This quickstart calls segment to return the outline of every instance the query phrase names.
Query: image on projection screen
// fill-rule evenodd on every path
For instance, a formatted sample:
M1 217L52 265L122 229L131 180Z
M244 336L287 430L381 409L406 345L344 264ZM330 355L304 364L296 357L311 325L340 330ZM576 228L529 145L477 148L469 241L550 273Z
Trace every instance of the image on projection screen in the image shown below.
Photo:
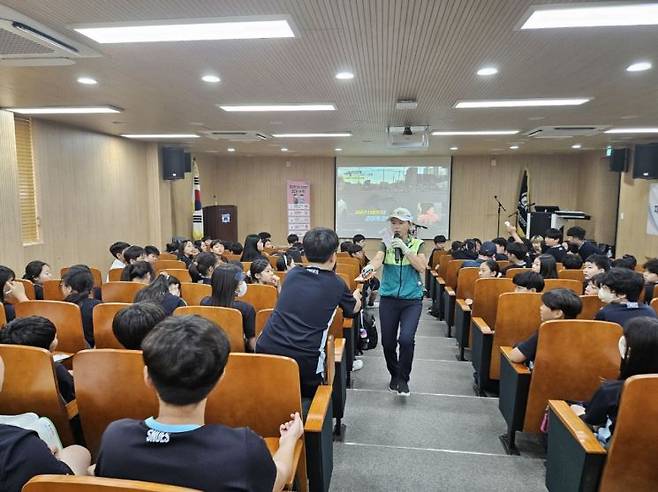
M386 220L391 212L398 207L406 207L414 217L414 222L428 229L418 229L418 238L429 239L439 234L449 235L450 178L450 163L442 165L426 166L397 166L393 165L379 166L336 166L336 232L341 237L350 238L355 234L361 233L368 238L382 238L382 232L387 226Z

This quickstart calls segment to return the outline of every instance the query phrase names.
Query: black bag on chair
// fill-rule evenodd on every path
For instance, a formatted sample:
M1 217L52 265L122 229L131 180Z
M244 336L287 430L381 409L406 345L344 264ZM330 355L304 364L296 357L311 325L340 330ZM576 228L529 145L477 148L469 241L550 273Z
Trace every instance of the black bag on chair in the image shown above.
M360 340L359 349L362 351L375 349L378 343L378 334L375 322L375 317L371 314L362 309L360 313L360 335L359 342Z

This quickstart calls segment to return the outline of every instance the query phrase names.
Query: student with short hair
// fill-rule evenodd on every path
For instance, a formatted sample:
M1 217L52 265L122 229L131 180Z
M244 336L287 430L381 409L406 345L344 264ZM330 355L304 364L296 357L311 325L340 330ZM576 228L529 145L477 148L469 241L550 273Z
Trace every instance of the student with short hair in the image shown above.
M235 255L240 255L243 253L243 249L244 249L241 243L239 242L232 242L230 248L231 252Z
M581 269L583 265L583 261L581 257L577 254L567 252L563 257L562 262L564 269Z
M56 350L58 343L55 325L47 318L40 316L27 316L29 317L15 319L0 330L0 344L17 345L22 345L42 348L52 352ZM67 369L59 362L54 362L55 373L58 385L59 392L63 399L68 403L75 399L75 395L73 378Z
M122 281L135 282L148 285L155 277L155 272L152 264L146 261L138 261L127 265L123 270L120 279Z
M166 281L168 292L174 296L180 298L181 296L181 284L180 280L176 277L172 275L168 275L167 278L167 283Z
M501 237L496 238L491 241L496 245L496 253L494 257L495 260L508 260L507 249L508 242L505 238Z
M139 302L131 305L124 308L115 314L112 325L112 330L116 338L126 349L133 350L141 350L141 343L148 333L159 323L167 317L162 307L157 304L150 302Z
M187 239L180 242L178 249L177 255L177 259L184 262L188 269L192 262L195 255L195 249L194 245L192 241Z
M144 247L145 255L145 261L146 261L152 264L156 264L154 263L159 260L160 253L159 249L155 246L151 245L148 245Z
M582 309L582 302L578 295L569 289L553 289L542 294L542 303L540 307L540 316L541 322L562 319L576 319ZM538 337L538 331L535 331L530 337L516 346L510 354L510 360L516 363L533 362L536 356Z
M338 237L333 230L326 228L315 228L305 234L303 245L309 264L304 267L299 266L288 272L275 308L256 344L256 352L287 356L296 360L299 366L302 395L306 397L313 397L317 388L322 382L322 374L324 370L326 338L337 307L341 307L345 316L352 318L361 306L359 290L351 293L343 280L337 276L333 270L336 263L336 251L338 247Z
M239 310L242 315L243 330L249 351L254 351L256 341L255 334L255 323L256 313L254 307L250 304L238 299L246 294L247 290L246 278L241 268L231 264L221 264L213 272L211 280L212 291L211 296L204 297L200 303L203 306L212 306L232 308Z
M34 287L35 295L36 300L43 300L43 285L45 281L52 279L51 268L47 263L39 260L35 260L28 263L25 268L25 272L22 278L31 281Z
M280 290L280 281L274 272L269 261L264 259L257 259L252 262L246 279L249 283L272 286Z
M91 456L88 450L81 446L77 445L68 446L60 451L53 453L45 442L39 438L38 434L34 431L11 425L0 424L0 482L3 492L20 492L25 484L34 476L46 474L61 475L86 475L91 461ZM0 396L3 388L5 370L4 361L0 356Z
M543 251L544 242L544 238L540 235L534 235L530 240L531 246L532 247L528 249L530 254L533 259L539 255L541 255Z
M634 256L626 253L623 257L613 260L611 264L612 267L621 268L626 268L635 271L635 267L637 266L637 260Z
M552 255L544 254L538 256L533 260L532 269L533 272L538 273L545 279L558 279L556 260Z
M598 292L601 284L600 283L603 273L595 275L586 282L584 293L586 295L597 295L598 297Z
M217 256L211 252L203 252L196 256L193 262L188 269L193 282L209 285L211 284L211 277L215 268L219 263Z
M567 251L562 244L562 234L560 230L555 228L551 228L546 231L544 238L544 242L546 246L546 249L544 253L553 256L556 262L563 262L564 257L567 253Z
M655 290L655 286L658 282L658 258L653 258L644 263L643 268L644 269L643 276L645 284L644 299L645 303L650 304L654 296Z
M586 283L590 279L595 275L606 272L610 269L610 261L608 257L604 255L598 254L593 255L589 256L583 265L583 269L584 279Z
M343 253L348 252L348 251L353 243L350 241L344 241L340 243L339 248L341 253Z
M243 262L249 262L259 258L264 258L263 251L264 248L263 243L259 235L253 234L249 234L245 239L244 247L240 261Z
M228 260L224 255L226 248L224 242L220 240L214 240L210 243L210 247L209 251L217 256L218 260L222 262L227 262Z
M271 237L272 237L271 233L264 231L262 232L260 232L256 235L258 235L263 244L267 241L270 240L271 243Z
M131 265L129 264L135 263L139 261L146 261L146 254L144 248L134 245L130 246L123 251L123 255L126 265Z
M137 292L134 299L134 303L145 302L151 302L160 306L164 311L167 316L171 316L177 307L183 307L187 305L183 299L171 293L171 289L170 276L161 272L149 285ZM180 293L180 282L175 279L178 284L178 288Z
M515 287L515 292L542 292L544 288L545 284L543 277L538 273L529 270L529 271L522 272L515 275L512 280Z
M496 254L497 249L494 243L490 241L485 241L480 247L477 258L474 260L465 260L461 267L478 267L484 262L488 260L493 259Z
M288 253L283 253L278 255L277 254L276 267L276 271L281 272L286 272L291 269L295 266L295 262L292 256Z
M92 274L87 265L73 265L62 277L61 290L65 302L70 302L78 305L80 309L85 340L91 348L94 346L93 314L93 309L102 302L91 297L94 286L94 282Z
M493 259L489 259L481 263L479 267L479 272L478 274L479 278L497 278L501 276L501 271L500 267L497 262Z
M298 413L291 415L292 420L281 425L278 451L272 457L263 439L247 428L231 428L221 424L205 424L205 409L208 395L222 377L229 356L230 346L226 335L212 322L198 316L170 317L157 325L142 342L143 359L146 367L144 376L146 384L156 391L159 403L159 416L143 420L123 419L114 422L107 427L102 438L95 471L95 476L163 483L202 490L243 490L268 492L281 490L292 471L294 451L297 440L303 435L303 423Z
M595 319L614 322L624 326L629 320L639 316L647 316L656 319L656 312L646 304L639 304L638 300L644 285L643 277L640 273L623 268L612 268L601 275L598 296L606 305L596 314Z
M575 226L568 229L566 233L566 240L569 246L569 249L575 253L578 253L585 263L589 257L596 254L597 255L601 254L600 250L592 243L585 240L586 232L581 226Z
M124 259L123 252L131 245L123 241L117 241L110 246L109 250L114 259L110 269L116 269L125 267L127 263Z
M445 250L445 246L447 242L447 238L444 235L440 234L442 235L437 235L433 238L434 248L433 252L436 251L443 251ZM358 242L354 240L352 241L356 244L358 244ZM364 243L365 242L365 238L363 238ZM365 245L361 245L362 247ZM362 235L359 236L363 237Z
M528 250L524 244L515 242L510 242L512 243L508 243L507 250L510 263L504 270L504 274L508 269L515 268L526 268L530 267L528 259Z

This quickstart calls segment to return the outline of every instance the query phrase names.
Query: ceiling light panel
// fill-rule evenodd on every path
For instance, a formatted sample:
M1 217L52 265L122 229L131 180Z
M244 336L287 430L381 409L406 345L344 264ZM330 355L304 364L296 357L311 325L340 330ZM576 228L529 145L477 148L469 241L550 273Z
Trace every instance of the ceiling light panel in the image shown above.
M517 99L495 100L466 100L458 101L454 107L458 109L503 108L532 107L563 106L577 106L589 102L592 98L567 98L559 99L537 98L531 99Z
M303 111L332 111L336 110L335 104L270 104L268 105L217 105L223 110L229 112L280 112Z
M658 24L658 3L640 2L618 2L617 4L599 5L595 3L585 6L581 5L577 7L541 7L534 9L520 29L573 28L582 27L628 26L643 25L653 25Z
M120 113L121 109L111 106L87 106L77 107L73 106L69 107L61 106L63 107L27 107L5 108L3 109L16 113L30 115L47 115L70 114L93 114L116 113Z
M352 136L351 132L326 132L322 133L288 133L272 134L273 137L278 138L321 138L328 137L326 138L337 137L350 137Z
M432 134L434 136L473 136L494 135L492 136L501 135L513 135L519 133L519 130L486 130L464 131L458 130L456 131L433 131Z

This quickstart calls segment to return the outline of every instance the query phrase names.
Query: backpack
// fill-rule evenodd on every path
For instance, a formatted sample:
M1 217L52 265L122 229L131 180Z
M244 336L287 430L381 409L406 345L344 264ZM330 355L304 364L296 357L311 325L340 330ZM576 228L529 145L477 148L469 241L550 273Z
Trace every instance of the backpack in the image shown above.
M365 310L363 308L360 313L360 326L359 349L360 351L371 350L377 347L378 341L378 334L374 316Z

